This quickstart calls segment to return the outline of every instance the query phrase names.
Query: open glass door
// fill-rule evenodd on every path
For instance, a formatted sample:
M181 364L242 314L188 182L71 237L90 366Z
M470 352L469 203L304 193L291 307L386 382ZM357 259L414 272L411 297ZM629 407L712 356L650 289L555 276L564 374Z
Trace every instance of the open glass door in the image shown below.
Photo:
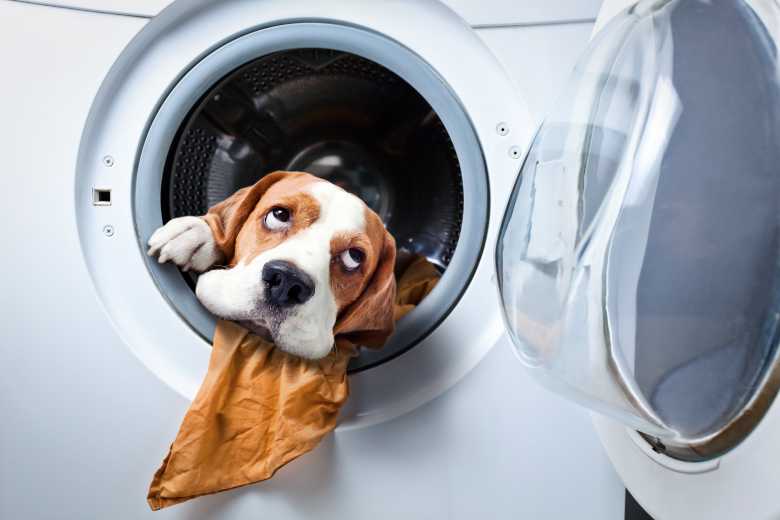
M656 448L681 459L700 460L719 455L739 443L759 421L780 387L778 344L780 313L780 93L777 40L780 15L773 0L645 0L619 15L599 34L578 64L561 102L541 127L524 162L504 218L496 254L500 292L507 326L519 355L544 384L596 410L619 419L643 433Z

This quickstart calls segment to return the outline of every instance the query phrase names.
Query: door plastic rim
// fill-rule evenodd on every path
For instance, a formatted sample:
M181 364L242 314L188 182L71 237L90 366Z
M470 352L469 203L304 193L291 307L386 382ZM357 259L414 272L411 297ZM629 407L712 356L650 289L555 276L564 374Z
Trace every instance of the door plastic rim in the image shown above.
M776 286L757 281L778 280L775 252L777 231L774 197L779 187L770 152L778 128L774 47L763 31L780 17L776 8L756 13L739 0L715 4L669 0L640 2L620 15L599 35L578 63L563 101L546 119L528 154L502 225L497 260L505 318L521 359L552 389L643 432L655 449L678 459L698 461L718 456L740 443L763 416L780 384L777 347ZM722 32L732 30L744 38L704 58L699 50L720 40L705 22ZM682 65L697 60L724 79L713 83ZM743 83L737 73L746 69L754 82ZM717 98L731 100L712 111ZM732 162L745 170L733 176ZM734 220L724 206L743 217ZM763 14L767 25L752 22Z
M759 422L746 438L733 449L719 457L699 462L682 461L653 451L647 440L635 431L608 417L597 413L591 414L596 431L609 458L626 487L642 506L653 518L724 519L745 517L756 518L776 518L780 513L775 484L780 478L780 465L777 460L780 453L777 448L777 439L780 434L780 400L767 400ZM614 15L634 4L636 0L606 0L596 23L595 32L606 26ZM771 33L778 34L778 24L766 23ZM760 14L762 0L750 0ZM779 370L769 371L768 376ZM773 360L776 368L779 361Z

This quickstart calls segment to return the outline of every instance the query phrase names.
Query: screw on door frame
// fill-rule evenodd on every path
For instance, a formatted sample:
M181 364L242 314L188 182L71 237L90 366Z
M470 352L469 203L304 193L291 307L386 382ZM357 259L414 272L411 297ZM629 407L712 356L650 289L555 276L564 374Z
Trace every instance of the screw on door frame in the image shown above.
M509 134L509 127L507 123L505 122L501 122L497 124L496 129L497 134L501 136L505 136Z
M102 161L105 167L112 167L115 163L114 159L111 155L107 155L103 157Z
M517 146L513 146L509 148L508 153L511 158L516 159L522 158L521 157L521 151L520 147Z
M115 231L113 226L109 224L103 226L102 231L104 235L108 237L112 237L114 235Z

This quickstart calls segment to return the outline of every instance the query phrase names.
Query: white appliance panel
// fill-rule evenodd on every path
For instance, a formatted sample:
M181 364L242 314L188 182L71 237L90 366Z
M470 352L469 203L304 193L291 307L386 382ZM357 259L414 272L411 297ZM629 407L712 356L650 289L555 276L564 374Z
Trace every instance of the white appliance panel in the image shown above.
M0 202L7 212L3 230L8 248L0 261L7 298L3 310L3 345L0 360L7 372L0 380L0 401L5 427L0 429L0 518L245 518L249 515L273 518L475 518L622 518L622 487L604 455L584 412L539 388L523 375L507 344L500 343L465 379L441 397L407 415L375 427L337 433L316 450L282 469L272 481L193 501L153 514L144 500L147 487L189 403L152 375L124 345L98 303L82 258L76 233L73 189L77 150L87 112L105 74L125 45L146 20L5 2L0 5L0 56L7 80L0 87L0 111L7 119L0 131L6 149Z

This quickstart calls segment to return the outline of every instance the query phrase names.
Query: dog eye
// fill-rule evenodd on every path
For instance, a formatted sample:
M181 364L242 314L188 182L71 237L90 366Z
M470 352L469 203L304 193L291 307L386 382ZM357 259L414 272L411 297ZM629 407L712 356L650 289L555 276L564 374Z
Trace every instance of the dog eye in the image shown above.
M271 230L280 230L289 226L290 222L290 212L288 209L280 207L273 207L267 214L264 221L266 227Z
M347 270L351 271L357 269L365 259L365 253L361 250L357 248L349 248L341 253L340 258L342 263Z

